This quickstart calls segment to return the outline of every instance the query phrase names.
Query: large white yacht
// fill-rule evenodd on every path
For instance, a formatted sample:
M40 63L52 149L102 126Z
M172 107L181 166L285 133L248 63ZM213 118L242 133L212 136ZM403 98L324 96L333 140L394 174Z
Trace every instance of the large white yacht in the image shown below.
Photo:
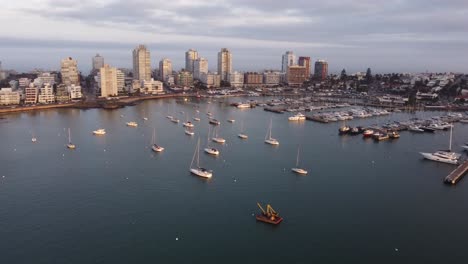
M132 127L137 127L138 125L136 122L132 121L131 122L127 122L126 125Z
M452 142L452 128L451 126L450 132L449 149L447 150L440 150L433 153L429 153L421 152L420 153L424 158L429 160L441 162L451 164L455 164L455 165L459 163L459 159L461 155L461 154L453 152L452 152L451 148Z
M301 113L299 113L295 115L288 118L289 121L302 121L306 119L306 116Z
M106 133L105 129L99 129L92 132L94 133L92 134L97 135L105 135Z

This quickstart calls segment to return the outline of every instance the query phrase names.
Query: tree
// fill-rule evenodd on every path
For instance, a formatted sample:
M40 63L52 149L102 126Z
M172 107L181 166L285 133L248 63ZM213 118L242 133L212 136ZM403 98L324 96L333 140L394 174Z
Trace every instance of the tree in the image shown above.
M346 80L347 76L346 71L344 68L341 72L340 79L342 80Z

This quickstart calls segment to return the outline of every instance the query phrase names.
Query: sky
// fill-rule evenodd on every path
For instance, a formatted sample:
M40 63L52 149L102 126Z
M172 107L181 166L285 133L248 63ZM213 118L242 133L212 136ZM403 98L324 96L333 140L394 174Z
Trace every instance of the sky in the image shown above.
M304 0L169 0L79 0L0 0L0 59L4 69L27 71L36 68L59 70L61 59L69 56L77 59L80 70L86 73L91 69L91 58L99 52L111 66L129 68L132 64L132 50L139 44L146 44L151 52L152 69L158 67L158 62L163 58L171 59L175 70L184 68L184 52L191 48L198 50L199 55L208 59L210 70L216 71L217 53L221 48L231 49L234 70L245 71L281 68L281 55L290 49L298 56L310 56L312 60L323 59L328 60L330 72L338 73L344 68L349 72L365 71L369 67L375 72L468 72L468 0Z

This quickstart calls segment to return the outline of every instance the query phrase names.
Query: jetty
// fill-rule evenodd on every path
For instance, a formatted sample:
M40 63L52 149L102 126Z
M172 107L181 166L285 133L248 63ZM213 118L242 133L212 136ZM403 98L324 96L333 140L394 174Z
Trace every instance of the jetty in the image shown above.
M466 160L448 175L445 179L445 183L454 185L467 173L468 169L468 160Z

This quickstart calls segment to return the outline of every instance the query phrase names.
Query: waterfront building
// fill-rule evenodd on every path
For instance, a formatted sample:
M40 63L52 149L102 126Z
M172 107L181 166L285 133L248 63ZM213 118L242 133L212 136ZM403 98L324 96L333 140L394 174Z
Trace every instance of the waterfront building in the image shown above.
M201 74L207 74L208 72L208 60L202 57L200 57L194 61L193 78L199 80L200 80L201 76Z
M167 82L167 80L168 76L172 75L172 63L170 59L164 58L159 63L159 76L161 81L163 82Z
M70 95L67 86L64 84L59 84L56 89L56 101L59 102L65 102L70 100Z
M68 91L70 96L70 99L73 100L81 99L82 97L82 87L78 85L72 85L68 87Z
M131 87L129 92L131 93L135 93L135 92L143 90L142 89L142 82L138 80L132 80L132 82Z
M287 72L286 76L287 84L290 86L300 86L308 79L307 68L303 66L295 65L291 66L289 66Z
M307 79L311 78L310 77L311 71L311 61L310 57L300 56L298 60L298 65L301 66L306 67Z
M280 84L281 80L281 73L277 71L265 71L263 74L263 82L265 86L276 86Z
M244 73L239 72L235 71L235 72L229 74L229 82L231 86L232 87L236 88L240 88L243 87L244 83Z
M176 80L175 81L178 87L189 87L193 85L193 77L192 73L186 70L180 70L176 76Z
M296 57L293 51L285 51L287 52L283 55L282 56L282 72L285 73L286 73L289 66L292 66L296 64Z
M117 89L118 93L122 93L124 92L125 84L125 74L119 69L116 70L117 84Z
M100 88L101 90L100 97L106 97L115 96L118 94L117 75L117 69L113 67L111 67L107 64L105 64L100 70Z
M53 103L56 101L56 100L55 96L53 92L53 87L49 84L45 84L41 89L40 87L40 92L38 98L38 103L44 104Z
M104 68L104 58L98 54L92 58L92 73L97 73L103 66Z
M25 99L24 103L27 104L36 104L38 99L38 91L39 93L37 86L33 85L35 84L31 84L26 88L25 89Z
M68 86L69 85L73 84L75 85L79 85L80 83L79 76L79 72L77 66L77 61L73 59L70 57L67 58L62 60L61 63L61 69L62 83Z
M143 93L148 94L154 94L152 95L160 94L164 92L163 87L163 83L159 81L152 79L148 81L146 80L143 81Z
M221 75L220 75L216 73L209 72L207 73L202 73L201 76L201 82L208 88L213 88L220 87L221 81Z
M56 82L57 75L49 72L43 72L38 75L38 76L34 81L35 86L40 87L47 83L53 86ZM27 87L30 85L26 86Z
M324 60L319 60L315 62L314 77L320 80L324 80L327 78L328 74L328 63Z
M150 80L151 78L151 67L150 52L146 47L145 45L140 45L134 49L133 52L133 78L141 81L146 80Z
M244 82L245 86L250 87L259 87L263 85L263 75L257 72L247 72L245 73L244 74Z
M31 79L27 78L19 78L18 81L19 89L24 90L27 86L28 88L31 82Z
M0 91L0 105L15 105L20 103L20 96L21 98L20 92L16 91L12 91L14 90L11 88L1 88Z
M185 70L193 73L194 69L194 63L198 58L198 51L197 51L193 49L189 49L185 54Z
M228 76L232 71L232 55L230 51L226 48L222 48L220 52L218 54L218 72L221 76L221 80L224 81L229 81Z

